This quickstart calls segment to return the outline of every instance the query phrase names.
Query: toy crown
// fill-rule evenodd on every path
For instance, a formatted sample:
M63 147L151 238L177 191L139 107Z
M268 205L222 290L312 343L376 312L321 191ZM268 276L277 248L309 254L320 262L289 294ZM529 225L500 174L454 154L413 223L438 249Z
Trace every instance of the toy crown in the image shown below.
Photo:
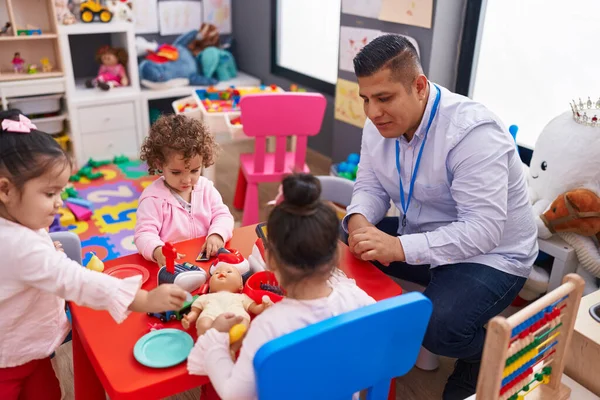
M597 115L600 114L600 98L593 104L589 96L586 103L581 102L583 101L579 97L579 101L577 104L574 100L570 104L575 122L583 125L595 127L600 127L600 122Z

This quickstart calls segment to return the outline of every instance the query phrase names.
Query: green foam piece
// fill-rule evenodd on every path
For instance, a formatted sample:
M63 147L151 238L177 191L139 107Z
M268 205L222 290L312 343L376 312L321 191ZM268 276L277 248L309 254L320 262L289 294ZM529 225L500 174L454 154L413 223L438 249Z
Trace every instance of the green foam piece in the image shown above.
M99 168L97 167L108 165L112 163L112 161L110 160L95 160L91 158L90 158L87 163L87 165L91 166L93 168Z

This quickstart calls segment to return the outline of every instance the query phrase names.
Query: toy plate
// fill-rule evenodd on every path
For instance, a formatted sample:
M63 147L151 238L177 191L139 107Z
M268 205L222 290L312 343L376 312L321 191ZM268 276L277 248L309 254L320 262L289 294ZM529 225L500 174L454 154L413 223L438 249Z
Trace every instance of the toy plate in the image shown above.
M160 329L149 333L140 338L136 343L134 347L134 358L141 364L153 368L165 368L177 365L186 360L193 347L194 343L192 337L187 333L177 329Z
M105 274L113 276L122 279L130 277L137 275L142 275L142 285L147 281L149 277L149 273L147 269L139 265L135 264L124 264L109 268L104 271Z

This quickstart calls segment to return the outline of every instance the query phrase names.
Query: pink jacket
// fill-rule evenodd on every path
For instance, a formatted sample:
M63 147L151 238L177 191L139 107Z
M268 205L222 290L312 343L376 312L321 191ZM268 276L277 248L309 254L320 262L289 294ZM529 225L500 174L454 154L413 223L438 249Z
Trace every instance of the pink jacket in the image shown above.
M166 242L177 242L214 234L220 235L226 243L231 239L234 225L234 220L228 208L223 202L221 196L210 180L200 177L192 192L191 203L191 213L187 212L174 196L161 177L146 188L141 195L137 212L137 220L134 237L135 245L142 256L149 260L153 260L153 252L156 247L161 246Z

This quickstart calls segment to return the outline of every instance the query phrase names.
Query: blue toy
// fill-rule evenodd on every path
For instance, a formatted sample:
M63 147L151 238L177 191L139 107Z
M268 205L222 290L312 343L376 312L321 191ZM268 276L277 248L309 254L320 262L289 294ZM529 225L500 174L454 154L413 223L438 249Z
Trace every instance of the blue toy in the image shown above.
M160 88L160 86L172 86L168 81L179 80L189 80L189 85L206 86L217 84L218 80L203 75L196 59L188 48L188 44L196 38L197 33L196 29L179 36L172 44L178 51L178 60L161 63L157 63L149 60L142 61L139 66L139 73L142 84L152 88Z
M229 51L215 47L208 47L198 54L196 59L205 77L210 78L215 78L219 81L226 81L232 79L237 76L237 70L234 58Z
M509 131L513 138L514 139L516 140L516 135L519 129L517 125L512 125L509 127Z
M356 180L356 176L358 168L358 164L360 160L360 155L356 153L352 153L347 157L346 161L340 162L337 167L337 172L338 176L347 179L352 180Z
M359 162L360 158L359 154L355 153L351 153L347 158L347 162L351 164L357 165Z
M414 292L385 300L323 321L280 337L268 342L257 351L253 361L255 372L258 398L262 400L278 400L282 398L289 400L324 399L350 399L353 393L369 388L366 399L377 400L387 399L391 380L404 375L412 368L417 359L432 310L432 302L422 294ZM365 338L378 338L372 345L365 346Z
M339 163L338 168L338 173L341 173L350 172L352 168L350 164L344 161L344 162Z

